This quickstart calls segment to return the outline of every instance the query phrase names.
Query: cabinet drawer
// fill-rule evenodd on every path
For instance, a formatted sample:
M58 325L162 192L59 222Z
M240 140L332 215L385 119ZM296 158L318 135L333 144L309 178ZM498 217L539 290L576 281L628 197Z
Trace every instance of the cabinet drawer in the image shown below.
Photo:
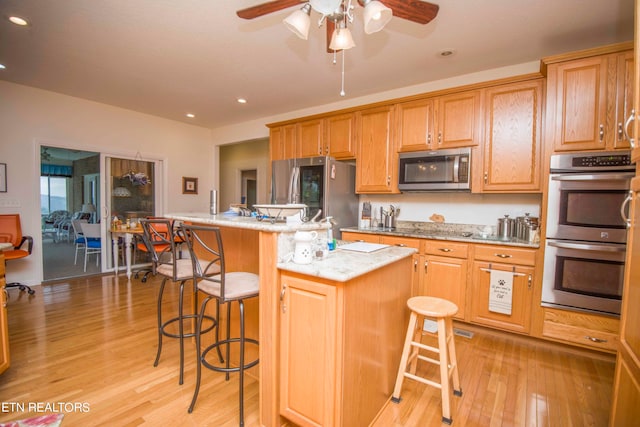
M619 340L618 336L619 324L618 319L601 316L590 315L585 313L569 312L558 310L545 309L544 320L542 334L545 337L551 338L607 351L616 351Z
M421 249L421 245L422 241L421 239L401 237L391 236L380 236L380 243L385 244L396 246L410 247L418 250L419 252Z
M492 246L476 245L475 250L475 259L485 261L534 266L535 262L536 251L532 250L499 246Z
M463 243L459 243L447 241L433 240L426 240L424 252L425 254L461 258L465 259L468 258L468 244Z
M380 243L380 236L375 234L362 233L354 232L342 232L341 239L347 241L351 241L358 242L358 241L370 243Z

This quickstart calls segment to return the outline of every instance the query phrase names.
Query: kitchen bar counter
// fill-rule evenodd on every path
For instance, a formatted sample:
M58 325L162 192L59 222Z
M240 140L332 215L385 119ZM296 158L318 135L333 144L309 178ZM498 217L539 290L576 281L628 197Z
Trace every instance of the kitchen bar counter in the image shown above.
M390 247L370 253L360 253L337 249L329 254L325 260L317 260L308 265L298 265L285 261L291 258L294 246L293 237L298 230L325 232L329 225L325 223L288 224L281 222L259 221L255 218L201 213L173 213L164 217L188 223L219 226L222 234L227 271L246 271L260 274L260 298L247 301L245 305L247 337L259 339L259 364L247 372L259 378L260 426L278 427L287 423L281 413L300 422L292 411L282 409L281 400L293 396L285 392L290 384L282 379L281 340L283 316L301 312L294 310L289 291L296 288L282 283L285 276L294 283L320 287L339 296L332 304L338 304L341 311L328 313L333 322L346 322L339 336L331 335L339 349L352 360L368 361L373 356L383 358L379 363L371 365L364 389L361 378L346 374L340 377L349 393L345 396L337 389L323 388L322 401L332 402L321 425L367 425L390 395L398 365L407 318L406 301L410 295L411 281L411 255L416 251L410 248ZM375 351L374 355L369 354L356 338L362 336L362 327L377 333L364 343L390 342L388 352ZM314 368L315 376L323 381L339 373L327 364L323 371ZM312 324L293 322L307 329L301 336L309 336L309 330L316 331L324 323ZM286 312L282 311L283 298L290 304ZM232 313L232 324L237 325L237 310ZM247 359L254 359L253 349L248 349ZM334 357L328 357L326 363L334 361ZM302 389L308 389L308 384L301 384ZM365 424L354 420L368 420Z
M474 243L493 244L536 249L540 247L539 242L532 242L516 239L512 239L506 240L491 236L482 237L482 235L476 231L460 231L443 226L442 228L432 227L427 229L403 227L397 227L396 229L372 228L363 228L355 227L341 228L341 231L346 232L404 237L425 239L455 241L460 242Z
M340 249L340 244L337 249L330 252L325 258L320 260L316 259L309 264L296 264L291 261L278 263L278 268L284 271L292 272L314 277L342 282L346 282L350 280L381 268L411 255L417 251L413 248L392 246L368 253Z
M328 229L328 223L309 222L296 224L288 224L284 221L272 223L269 219L260 220L255 217L247 217L235 215L221 214L213 215L206 213L173 213L165 215L166 218L177 220L211 225L271 232L294 232L300 230L311 230Z

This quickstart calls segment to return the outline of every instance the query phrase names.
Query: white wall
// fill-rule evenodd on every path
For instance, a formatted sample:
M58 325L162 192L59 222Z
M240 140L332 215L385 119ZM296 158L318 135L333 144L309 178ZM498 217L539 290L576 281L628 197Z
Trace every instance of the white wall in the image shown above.
M399 195L361 195L360 202L369 201L380 217L379 209L382 205L388 211L390 203L401 210L397 221L430 222L429 217L436 213L445 217L445 223L460 224L497 226L497 219L509 215L512 219L529 213L533 217L539 217L541 200L541 194L479 194L447 192L448 193L407 193Z
M8 193L0 193L0 213L20 213L24 234L34 236L34 254L22 260L13 261L7 269L7 281L19 281L29 284L39 284L42 279L42 256L40 234L39 158L38 143L93 151L134 158L138 151L145 158L161 159L165 162L164 181L166 192L162 206L158 207L164 212L177 211L185 212L206 210L208 205L208 189L213 188L215 165L215 159L210 130L102 104L2 81L0 83L0 163L7 163ZM199 177L199 195L182 195L182 176Z
M242 193L241 171L245 170L256 170L257 178L257 203L268 203L270 177L268 176L269 170L269 141L267 137L259 140L236 144L229 145L220 148L220 164L219 211L222 212L228 210L231 203L240 203L240 197Z

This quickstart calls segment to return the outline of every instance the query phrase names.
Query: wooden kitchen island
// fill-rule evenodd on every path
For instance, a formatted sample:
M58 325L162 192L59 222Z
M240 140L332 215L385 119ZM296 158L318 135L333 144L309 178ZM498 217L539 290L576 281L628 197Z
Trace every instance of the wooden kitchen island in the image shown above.
M227 271L252 271L260 275L260 296L257 304L251 301L246 305L247 337L257 337L260 342L258 372L260 395L260 425L274 427L286 424L288 419L302 426L365 426L371 423L391 395L399 362L409 314L406 304L411 292L411 257L416 249L401 247L388 247L372 253L361 253L338 249L329 253L327 258L305 265L296 265L286 259L293 250L293 236L296 230L325 230L328 224L310 223L290 225L234 216L186 213L165 215L174 220L221 227Z

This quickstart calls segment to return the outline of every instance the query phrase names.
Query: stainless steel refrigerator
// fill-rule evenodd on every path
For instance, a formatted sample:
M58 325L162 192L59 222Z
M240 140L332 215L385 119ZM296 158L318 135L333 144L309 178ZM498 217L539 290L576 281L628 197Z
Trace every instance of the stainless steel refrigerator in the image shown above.
M309 207L308 217L312 218L321 210L320 218L332 217L336 225L333 227L334 237L340 239L340 233L339 228L357 226L358 222L358 197L355 191L355 165L339 161L331 157L314 157L272 161L272 173L271 204L303 203Z

